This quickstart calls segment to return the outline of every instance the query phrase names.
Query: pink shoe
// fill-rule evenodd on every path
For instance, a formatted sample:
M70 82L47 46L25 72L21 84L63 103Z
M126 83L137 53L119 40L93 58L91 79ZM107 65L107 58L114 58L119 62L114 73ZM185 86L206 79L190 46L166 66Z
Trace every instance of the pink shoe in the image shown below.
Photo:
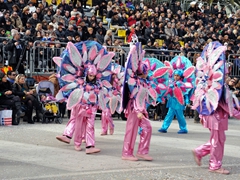
M101 136L107 135L107 132L103 132L102 131Z
M152 161L154 159L152 157L147 154L141 154L137 153L136 156L139 158L141 158L148 161Z
M84 139L82 139L82 143L86 143L86 140Z
M114 129L110 129L109 131L110 135L113 135L114 131Z
M68 138L68 137L61 135L63 136L56 136L56 139L62 142L69 144L71 140L71 139Z
M199 159L195 150L192 150L192 155L193 153L194 159L195 161L198 166L201 166L201 161L200 157Z
M136 161L138 161L138 157L137 159L136 157L132 155L133 156L122 156L122 160Z
M80 146L75 146L75 150L77 151L81 151L82 150Z
M209 172L217 173L221 174L225 174L226 175L230 174L230 171L227 170L223 168L220 168L216 170L209 170Z
M91 154L100 152L100 149L93 147L86 149L86 154Z

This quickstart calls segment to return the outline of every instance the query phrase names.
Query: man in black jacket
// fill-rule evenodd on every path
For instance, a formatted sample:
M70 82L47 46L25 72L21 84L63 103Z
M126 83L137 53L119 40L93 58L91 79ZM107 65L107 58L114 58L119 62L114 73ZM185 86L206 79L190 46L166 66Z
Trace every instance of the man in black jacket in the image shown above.
M9 41L5 48L6 51L8 51L8 65L12 66L12 67L14 71L18 71L20 74L24 74L24 68L21 62L18 61L23 60L19 57L23 55L24 51L24 43L20 41L20 34L17 30L13 29L11 32L13 37L13 39ZM18 63L20 63L20 64L17 70L17 67Z

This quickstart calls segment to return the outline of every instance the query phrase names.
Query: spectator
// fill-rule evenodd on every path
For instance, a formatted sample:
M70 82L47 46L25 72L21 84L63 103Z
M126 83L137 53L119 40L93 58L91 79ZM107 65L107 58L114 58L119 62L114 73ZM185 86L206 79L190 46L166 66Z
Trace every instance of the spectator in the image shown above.
M17 13L18 12L13 12L13 13L10 17L12 25L14 29L18 29L19 30L23 28L22 20L21 19Z
M7 5L4 0L0 0L0 11L3 12L7 12L5 11L9 10Z
M107 43L107 39L110 39L112 43L114 41L114 37L112 33L112 30L107 30L106 35L104 37L104 43Z
M7 27L6 21L9 20L10 20L10 13L8 12L4 12L4 15L0 17L0 21L1 27L5 29L6 31L6 25ZM11 30L11 29L10 28L10 30Z
M7 80L10 82L11 86L13 85L16 77L16 72L11 70L7 72Z
M36 117L39 122L40 114L40 105L38 101L37 100L34 95L35 91L34 90L30 90L28 86L25 81L25 75L21 74L20 74L16 76L15 82L13 85L13 94L19 96L22 102L25 104L27 108L26 112L27 122L31 124L34 124L34 120L32 119L33 107L37 108L36 109Z
M18 125L20 120L21 115L23 115L23 113L21 110L21 105L20 98L17 96L13 95L12 86L8 80L7 81L7 76L2 72L0 72L0 103L1 105L5 105L9 106L13 109L12 116L12 125Z
M103 44L104 42L104 36L102 30L103 29L98 29L97 31L96 38L98 43Z
M37 13L34 12L32 15L32 17L28 19L28 22L35 28L38 23L42 23L41 22L38 18Z
M22 59L20 59L20 55L24 53L23 50L24 44L21 40L20 42L20 33L16 30L12 29L12 31L11 31L13 39L9 41L5 48L8 53L8 64L12 67L14 71L18 70L19 73L23 73L24 75L24 68L21 62L18 61L22 61ZM19 69L16 69L18 63L20 63Z

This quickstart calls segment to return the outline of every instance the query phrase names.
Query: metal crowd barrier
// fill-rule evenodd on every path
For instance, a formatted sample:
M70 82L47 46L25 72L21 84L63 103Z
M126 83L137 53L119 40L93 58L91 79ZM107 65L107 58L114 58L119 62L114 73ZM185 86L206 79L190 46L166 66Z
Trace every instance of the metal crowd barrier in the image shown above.
M60 56L62 52L66 47L66 43L58 42L39 41L35 41L32 47L26 51L26 59L22 60L25 61L26 73L31 76L34 74L45 74L49 73L50 74L56 71L56 67L54 62L51 60L55 56ZM202 53L198 52L189 52L186 54L180 51L173 51L169 50L165 51L157 49L145 49L146 53L145 52L145 57L152 58L150 57L156 58L163 62L166 61L171 61L175 56L180 55L185 55L195 66L197 57ZM109 51L114 51L115 53L113 60L123 66L124 66L127 59L128 51L129 53L130 48L125 46L108 46L105 48ZM240 77L239 67L240 67L240 58L235 63L236 55L228 55L228 61L231 62L235 65L232 74ZM0 63L3 63L3 60L7 60L7 52L5 51L4 46L0 46ZM2 62L1 60L2 57Z
M232 68L230 76L239 77L240 77L240 54L229 54L227 58L227 62L233 63L231 64L233 65Z

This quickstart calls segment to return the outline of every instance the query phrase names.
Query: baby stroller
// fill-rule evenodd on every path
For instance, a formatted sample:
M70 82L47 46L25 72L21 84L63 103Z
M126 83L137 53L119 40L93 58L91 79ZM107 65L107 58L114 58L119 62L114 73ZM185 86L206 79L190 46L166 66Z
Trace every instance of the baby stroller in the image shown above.
M36 91L38 96L39 102L41 102L42 107L43 111L43 119L42 123L47 123L53 121L56 123L57 123L61 124L63 121L60 115L58 104L56 101L57 100L47 100L43 102L41 98L42 97L49 97L53 95L54 95L54 85L52 82L45 80L41 81L40 81L36 88ZM56 112L53 112L50 107L50 109L46 108L51 104L54 104Z

